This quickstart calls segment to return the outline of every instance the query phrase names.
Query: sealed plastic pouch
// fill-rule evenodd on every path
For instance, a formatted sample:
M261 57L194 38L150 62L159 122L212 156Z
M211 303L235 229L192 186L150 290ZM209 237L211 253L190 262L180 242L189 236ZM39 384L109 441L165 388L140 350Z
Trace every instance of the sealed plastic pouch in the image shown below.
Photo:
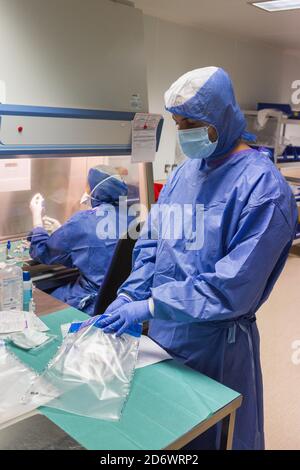
M24 364L9 350L5 344L5 342L0 340L0 426L9 421L27 413L44 404L47 401L43 399L42 400L36 399L35 403L24 403L22 398L30 386L37 380L38 376L34 371Z
M100 317L95 317L85 322L72 324L69 331L56 355L50 362L44 373L38 378L25 396L26 401L34 401L42 398L48 401L47 406L75 414L105 420L119 420L131 388L131 384L137 360L139 342L142 331L142 325L137 325L126 332L123 336L118 338L113 334L109 335L104 333L99 326Z

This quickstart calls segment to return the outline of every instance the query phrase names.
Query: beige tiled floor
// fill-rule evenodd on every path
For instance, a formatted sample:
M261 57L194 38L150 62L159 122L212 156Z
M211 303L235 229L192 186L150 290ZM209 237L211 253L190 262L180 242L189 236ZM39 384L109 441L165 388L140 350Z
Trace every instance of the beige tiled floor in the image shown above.
M261 336L261 355L264 379L265 399L265 421L266 443L267 449L300 449L300 365L294 365L292 359L293 351L292 346L293 342L300 339L300 256L290 255L288 262L270 298L258 313L258 324Z

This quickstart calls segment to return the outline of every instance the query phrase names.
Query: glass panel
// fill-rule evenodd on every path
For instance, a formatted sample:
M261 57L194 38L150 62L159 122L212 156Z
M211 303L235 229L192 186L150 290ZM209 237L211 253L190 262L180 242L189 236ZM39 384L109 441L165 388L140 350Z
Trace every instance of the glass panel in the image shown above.
M94 311L97 295L111 261L120 236L126 231L126 224L134 222L132 218L126 218L126 202L124 213L115 206L111 209L106 206L103 212L91 211L91 207L79 203L85 191L90 192L87 182L90 168L100 165L102 170L110 175L120 175L128 186L128 205L140 202L140 193L147 193L146 180L139 164L131 165L131 157L71 157L69 158L45 158L0 160L1 211L0 216L0 262L12 258L21 266L30 271L33 281L38 288L51 294L59 300L92 315ZM73 214L83 211L90 211L83 218L76 219L72 226L58 232L48 240L43 230L36 230L32 244L34 260L30 259L29 250L30 244L27 240L27 236L33 227L33 219L29 204L36 193L41 193L44 199L44 215L56 220L63 226ZM43 219L44 227L49 233L59 227L50 224L50 229ZM109 225L109 232L105 229Z
M102 165L106 166L110 171L115 170L116 174L120 174L128 186L128 200L129 204L140 201L139 182L139 168L137 164L131 164L131 157L92 157L70 158L23 159L22 162L29 163L30 174L27 181L25 177L21 180L13 177L10 180L10 187L5 187L5 192L1 191L0 238L3 241L25 237L32 228L32 216L29 207L32 197L37 193L41 193L45 200L45 211L48 217L57 219L63 224L76 212L85 208L80 205L80 199L86 189L88 172L93 166ZM18 160L2 160L0 177L7 182L8 178L3 169L7 163L8 170L18 162ZM13 174L16 172L16 168L12 168ZM28 189L22 190L27 185ZM19 168L24 173L24 169Z
M247 131L256 135L257 137L257 143L261 146L271 147L275 147L277 143L276 140L277 137L278 119L272 118L269 119L263 129L259 129L257 123L257 115L246 115L247 123Z
M87 159L87 174L91 167L98 165L107 165L110 169L115 171L115 173L120 175L126 183L128 187L128 204L139 202L140 201L139 180L139 168L138 164L131 164L131 157L126 157L122 156L120 157L91 157Z

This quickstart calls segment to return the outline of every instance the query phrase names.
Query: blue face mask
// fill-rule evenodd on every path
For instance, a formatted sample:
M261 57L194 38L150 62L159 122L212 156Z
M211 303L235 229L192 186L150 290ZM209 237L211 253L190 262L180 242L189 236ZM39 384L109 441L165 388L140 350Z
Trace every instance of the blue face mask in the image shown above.
M207 159L213 154L216 149L218 144L218 140L215 142L211 142L209 136L208 131L208 127L202 127L200 128L181 130L178 131L179 142L183 152L188 158L193 159Z

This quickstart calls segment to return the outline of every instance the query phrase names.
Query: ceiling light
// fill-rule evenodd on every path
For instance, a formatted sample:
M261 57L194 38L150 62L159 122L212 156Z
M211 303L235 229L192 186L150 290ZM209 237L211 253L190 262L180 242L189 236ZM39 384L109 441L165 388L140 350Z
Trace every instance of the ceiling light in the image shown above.
M269 12L287 11L290 10L300 9L300 0L270 0L268 1L260 1L254 2L252 1L250 2L252 5Z

